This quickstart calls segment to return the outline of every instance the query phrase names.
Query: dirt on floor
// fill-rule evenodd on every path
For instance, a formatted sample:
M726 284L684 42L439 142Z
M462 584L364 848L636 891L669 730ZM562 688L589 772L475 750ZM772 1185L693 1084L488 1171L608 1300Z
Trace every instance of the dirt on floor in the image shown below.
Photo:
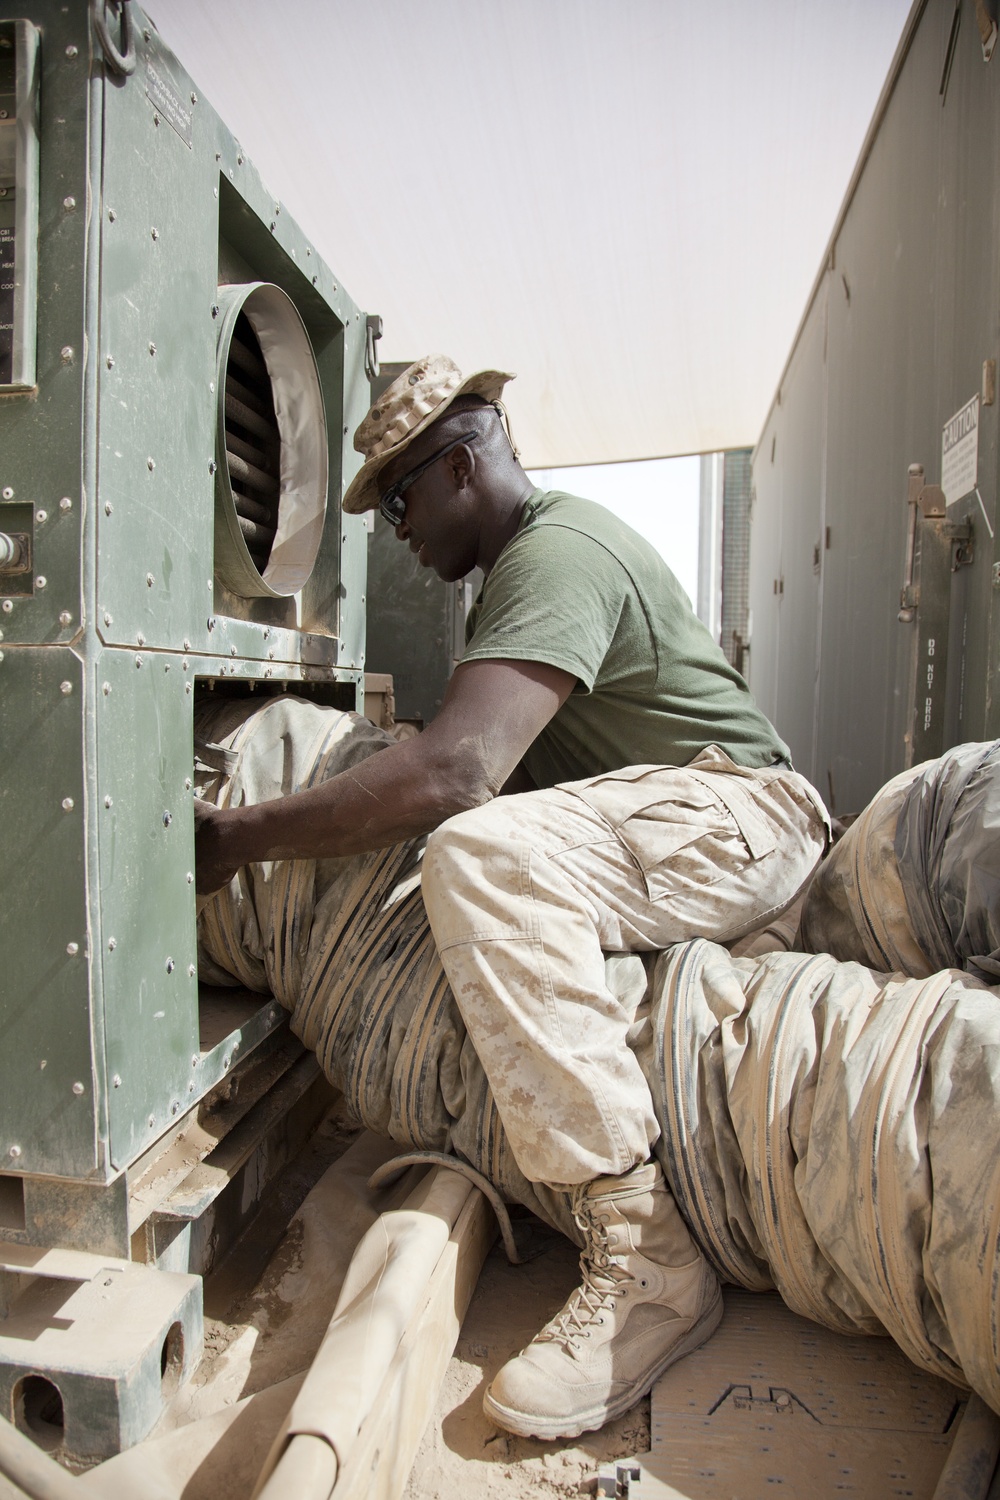
M579 1282L578 1250L565 1239L539 1225L536 1242L544 1247L536 1259L523 1266L509 1266L498 1244L489 1254L465 1319L456 1351L450 1362L437 1407L417 1455L405 1493L406 1500L489 1500L493 1497L571 1495L592 1492L598 1471L613 1460L647 1452L650 1446L649 1400L644 1400L622 1418L598 1432L561 1442L545 1442L502 1434L482 1412L482 1395L494 1374L507 1359L518 1352L557 1310Z

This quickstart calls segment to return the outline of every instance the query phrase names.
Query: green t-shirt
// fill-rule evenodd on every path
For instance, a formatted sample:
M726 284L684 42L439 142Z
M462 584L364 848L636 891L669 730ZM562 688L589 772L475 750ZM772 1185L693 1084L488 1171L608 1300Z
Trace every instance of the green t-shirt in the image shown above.
M632 765L685 765L707 745L715 742L739 764L760 768L789 753L753 700L747 686L698 619L673 573L651 545L599 504L562 493L535 490L526 503L519 528L486 579L467 620L465 660L512 659L553 664L578 678L572 693L526 753L525 764L537 787L544 787Z

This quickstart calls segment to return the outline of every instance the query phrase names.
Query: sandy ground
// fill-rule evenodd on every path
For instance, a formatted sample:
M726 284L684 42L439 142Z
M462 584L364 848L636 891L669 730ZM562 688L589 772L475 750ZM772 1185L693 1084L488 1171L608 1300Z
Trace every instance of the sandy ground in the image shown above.
M489 1496L576 1495L591 1490L598 1470L610 1460L646 1452L650 1447L649 1399L601 1431L562 1443L517 1438L500 1432L482 1413L482 1395L496 1370L523 1346L559 1307L579 1281L578 1252L568 1241L548 1230L539 1229L539 1240L546 1246L538 1258L523 1266L509 1266L498 1244L487 1259L448 1369L434 1417L424 1436L405 1491L405 1500L486 1500Z

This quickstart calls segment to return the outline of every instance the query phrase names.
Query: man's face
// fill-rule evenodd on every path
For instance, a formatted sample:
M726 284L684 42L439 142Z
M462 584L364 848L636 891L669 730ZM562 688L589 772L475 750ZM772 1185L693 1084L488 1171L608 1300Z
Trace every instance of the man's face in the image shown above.
M467 455L457 446L444 454L421 474L404 492L405 517L394 529L398 539L406 542L423 567L430 567L446 582L458 581L476 568L479 537L478 512L469 485L460 483L467 466ZM380 478L382 492L417 465L412 458L406 454L396 463L389 465Z

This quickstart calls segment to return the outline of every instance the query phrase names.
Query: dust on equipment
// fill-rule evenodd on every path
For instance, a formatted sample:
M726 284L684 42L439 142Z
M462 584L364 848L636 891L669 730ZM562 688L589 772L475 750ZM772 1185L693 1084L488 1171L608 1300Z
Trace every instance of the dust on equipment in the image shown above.
M0 1409L55 1450L91 1460L137 1440L154 1422L170 1389L197 1363L202 1338L200 1279L253 1213L266 1186L322 1114L330 1095L314 1061L288 1033L281 1008L258 995L198 985L192 800L195 706L208 695L297 692L351 710L363 701L365 521L340 515L339 498L357 463L348 438L367 408L375 332L135 3L27 0L0 14L0 709L3 938L0 1073ZM18 1320L50 1319L43 1339L16 1338ZM93 1331L118 1326L114 1348Z

